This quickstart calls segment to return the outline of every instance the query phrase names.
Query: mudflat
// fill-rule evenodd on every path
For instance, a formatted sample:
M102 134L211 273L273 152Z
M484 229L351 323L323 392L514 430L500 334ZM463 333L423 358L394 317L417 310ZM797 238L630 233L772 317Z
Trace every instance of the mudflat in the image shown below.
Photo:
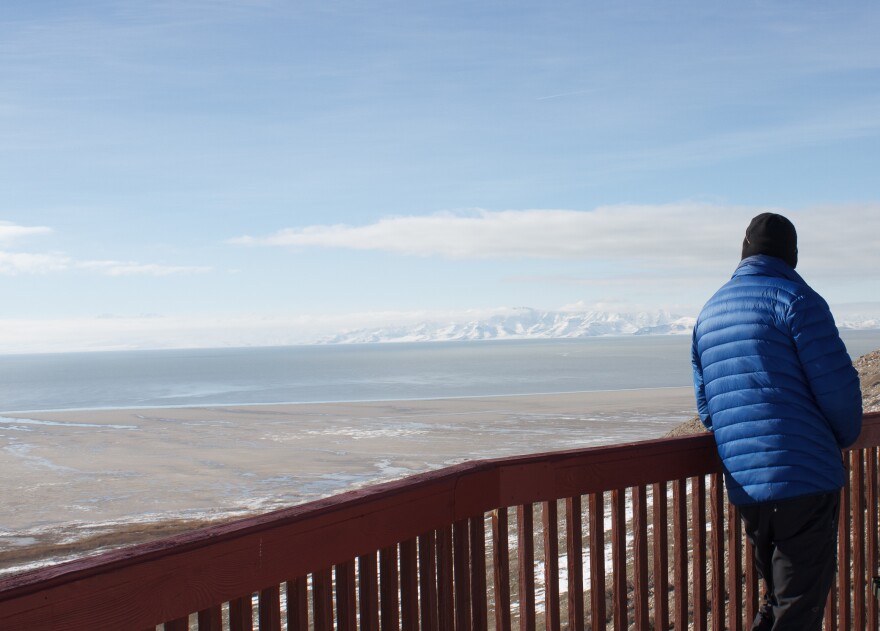
M384 481L469 460L658 438L694 413L691 387L642 390L423 400L283 405L224 406L53 412L2 413L0 429L0 572L14 571L147 540L214 522L293 505L375 482Z

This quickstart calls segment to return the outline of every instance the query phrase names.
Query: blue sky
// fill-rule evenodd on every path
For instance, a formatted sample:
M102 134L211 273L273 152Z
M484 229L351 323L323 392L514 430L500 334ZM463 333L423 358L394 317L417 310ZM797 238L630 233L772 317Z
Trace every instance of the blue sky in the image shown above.
M877 315L880 223L880 8L876 3L746 2L303 2L184 0L173 2L4 2L0 8L0 327L0 351L304 341L321 331L424 317L470 317L506 307L595 308L624 311L665 308L691 316L733 269L748 218L769 209L787 214L800 230L801 272L838 309Z

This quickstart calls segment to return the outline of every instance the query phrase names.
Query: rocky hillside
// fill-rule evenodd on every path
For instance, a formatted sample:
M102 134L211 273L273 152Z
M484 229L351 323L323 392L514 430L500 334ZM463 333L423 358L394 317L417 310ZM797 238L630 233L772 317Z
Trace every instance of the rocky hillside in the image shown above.
M880 412L880 349L859 357L853 363L859 373L863 399L863 408L865 412ZM703 432L705 429L697 416L671 429L665 436L671 437Z

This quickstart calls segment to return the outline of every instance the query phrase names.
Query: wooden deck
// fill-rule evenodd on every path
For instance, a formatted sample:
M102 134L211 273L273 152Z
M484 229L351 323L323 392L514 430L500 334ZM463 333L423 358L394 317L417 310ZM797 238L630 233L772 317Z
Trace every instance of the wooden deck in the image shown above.
M636 629L742 630L754 615L759 589L735 509L727 503L711 434L473 462L370 487L287 509L14 576L0 581L0 630L79 629L232 629L461 631L492 629ZM878 572L878 447L880 443L880 413L866 415L861 439L844 455L852 476L842 495L838 581L828 601L826 630L878 629L878 602L870 593L870 576Z

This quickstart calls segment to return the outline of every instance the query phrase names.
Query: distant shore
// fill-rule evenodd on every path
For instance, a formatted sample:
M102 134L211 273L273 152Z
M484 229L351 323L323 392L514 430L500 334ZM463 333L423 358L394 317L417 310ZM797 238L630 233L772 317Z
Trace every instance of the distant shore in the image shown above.
M0 572L8 572L152 539L214 522L297 504L365 485L470 460L657 438L694 413L691 387L641 390L352 403L230 406L21 413L15 415L21 426L4 425L7 443L0 453L4 514L0 520Z

